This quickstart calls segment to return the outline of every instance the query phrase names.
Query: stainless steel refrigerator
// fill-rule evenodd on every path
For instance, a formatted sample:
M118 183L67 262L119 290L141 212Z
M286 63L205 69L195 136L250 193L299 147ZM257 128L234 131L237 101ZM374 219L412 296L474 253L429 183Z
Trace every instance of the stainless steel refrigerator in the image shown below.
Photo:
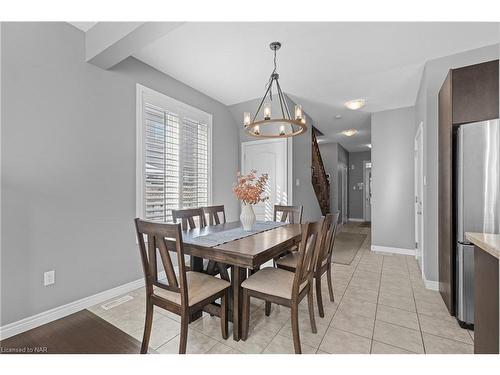
M465 237L466 232L500 233L500 227L500 130L499 119L462 125L458 128L456 136L455 161L456 171L455 177L456 239L456 283L455 287L456 297L456 316L461 326L471 326L474 322L474 246L469 243Z

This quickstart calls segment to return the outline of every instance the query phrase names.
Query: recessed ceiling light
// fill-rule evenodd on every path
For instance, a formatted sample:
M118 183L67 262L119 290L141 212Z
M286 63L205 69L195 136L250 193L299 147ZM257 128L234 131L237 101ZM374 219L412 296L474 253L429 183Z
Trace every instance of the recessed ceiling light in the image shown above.
M342 135L343 133L344 135L349 137L352 136L358 132L356 129L350 129L342 131Z
M367 147L371 149L372 147L372 145L371 144L367 144Z
M345 106L349 109L353 110L357 110L365 106L366 102L365 99L354 99L344 103Z
M342 117L342 115L338 114L339 115L335 115L335 119L341 119Z

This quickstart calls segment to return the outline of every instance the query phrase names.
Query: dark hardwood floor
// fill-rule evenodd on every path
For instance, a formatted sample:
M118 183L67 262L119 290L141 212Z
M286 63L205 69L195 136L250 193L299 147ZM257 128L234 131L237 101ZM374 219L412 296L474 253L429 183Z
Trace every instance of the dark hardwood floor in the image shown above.
M24 353L75 354L140 354L141 343L116 327L86 309L68 316L4 340L0 342L0 353L4 354L13 353Z

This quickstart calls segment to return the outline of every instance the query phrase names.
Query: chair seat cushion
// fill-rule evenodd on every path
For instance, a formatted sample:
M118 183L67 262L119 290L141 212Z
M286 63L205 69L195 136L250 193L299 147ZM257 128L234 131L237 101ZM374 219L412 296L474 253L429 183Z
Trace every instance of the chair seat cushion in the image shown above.
M299 257L299 253L297 252L291 252L293 253L289 253L282 257L275 261L278 266L282 266L295 269L297 265Z
M299 253L297 252L292 252L276 260L276 265L295 269L297 266L298 261L299 257ZM328 263L328 259L324 259L321 265L322 266L323 266Z
M277 268L267 267L258 271L247 279L240 285L244 288L262 293L287 299L291 299L292 295L293 281L294 281L295 273ZM307 281L300 286L300 292L307 285Z
M229 287L230 283L229 282L200 272L188 271L186 275L188 294L188 305L192 306L201 301ZM160 297L180 305L181 303L181 294L167 290L154 286L154 294Z

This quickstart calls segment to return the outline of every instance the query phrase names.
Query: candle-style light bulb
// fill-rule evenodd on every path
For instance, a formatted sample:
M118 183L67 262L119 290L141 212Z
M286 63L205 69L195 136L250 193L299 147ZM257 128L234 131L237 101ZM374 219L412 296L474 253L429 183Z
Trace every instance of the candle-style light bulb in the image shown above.
M285 134L285 126L283 125L282 124L279 128L279 134L280 136L284 136Z
M303 120L303 115L302 106L300 105L295 105L295 120Z
M249 112L244 112L244 126L248 126L249 125L251 121L251 117Z
M255 125L257 126L254 126L253 131L255 135L259 135L260 133L260 129L259 125Z
M264 120L270 120L271 118L271 103L265 103L263 111L264 116Z

